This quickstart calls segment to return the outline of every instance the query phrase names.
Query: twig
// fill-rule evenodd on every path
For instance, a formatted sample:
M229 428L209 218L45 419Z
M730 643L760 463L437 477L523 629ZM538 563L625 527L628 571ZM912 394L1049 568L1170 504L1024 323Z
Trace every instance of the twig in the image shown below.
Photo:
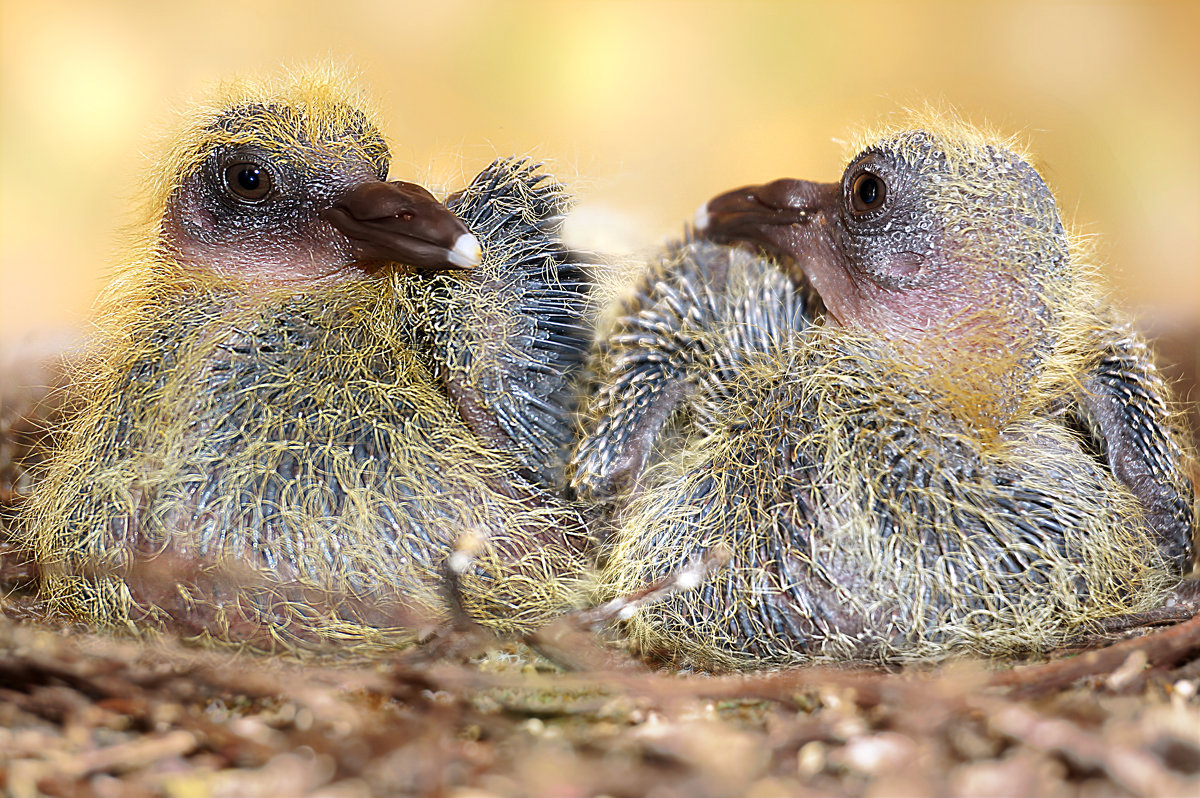
M1087 652L1074 657L1044 664L1021 667L994 674L988 683L992 686L1011 688L1009 696L1026 698L1048 693L1086 677L1111 673L1121 666L1133 653L1141 651L1145 656L1147 665L1153 667L1170 667L1193 653L1200 652L1200 614L1183 623L1137 638L1119 642L1105 648Z
M624 652L605 647L596 632L603 627L629 618L641 607L661 600L674 593L696 588L708 573L728 561L729 553L725 548L716 548L678 572L659 579L634 592L608 601L602 604L566 614L526 636L524 642L554 663L568 671L647 672L645 663Z

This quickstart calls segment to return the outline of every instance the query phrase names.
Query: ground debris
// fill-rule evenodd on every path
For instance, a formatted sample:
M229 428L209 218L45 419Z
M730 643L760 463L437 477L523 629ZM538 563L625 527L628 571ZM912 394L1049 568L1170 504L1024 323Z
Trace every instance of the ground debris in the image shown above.
M672 673L632 667L600 637L570 663L616 662L610 669L565 670L523 643L495 641L482 655L435 658L411 652L369 661L307 662L194 648L168 640L132 641L0 618L0 787L10 796L316 796L425 795L470 798L489 796L634 796L1011 795L1166 796L1200 794L1200 616L1081 654L1060 654L1045 663L1019 666L971 661L893 671L816 667L747 675Z

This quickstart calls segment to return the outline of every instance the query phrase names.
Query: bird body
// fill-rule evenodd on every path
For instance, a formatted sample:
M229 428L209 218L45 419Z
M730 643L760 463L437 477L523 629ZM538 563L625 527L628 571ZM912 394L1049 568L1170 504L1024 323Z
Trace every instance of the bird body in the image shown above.
M338 86L304 76L287 86L245 88L196 121L173 152L151 209L144 251L113 288L92 358L72 382L83 401L25 512L30 544L42 567L44 592L60 607L93 623L145 627L170 622L210 639L291 648L343 639L359 646L405 642L413 630L383 628L396 619L376 609L391 602L435 619L448 613L447 560L461 547L469 557L457 579L461 612L504 633L526 629L570 606L585 576L583 516L557 493L554 481L570 426L570 381L585 345L580 321L587 288L555 237L566 194L527 163L498 160L450 202L454 215L416 185L383 183L388 154L375 128ZM164 597L138 581L135 566L166 554L210 575ZM246 584L210 576L229 564L249 568L257 577ZM296 589L323 592L323 603L297 600Z
M1134 342L1113 334L1083 261L1072 254L1048 189L1021 157L972 131L919 129L884 134L855 158L838 186L785 181L730 192L708 203L702 217L704 240L684 242L649 268L600 340L596 369L602 380L572 466L576 489L613 505L613 533L601 582L604 597L629 593L722 550L728 557L695 587L642 608L629 620L629 632L644 646L704 667L766 667L818 660L905 660L965 651L999 654L1036 650L1090 629L1101 619L1151 608L1179 579L1195 527L1192 491L1163 386ZM1136 433L1092 412L1097 403L1114 403L1139 420ZM1111 461L1112 441L1121 441L1139 485ZM1088 383L1106 380L1114 388L1082 397ZM722 244L749 242L779 259Z

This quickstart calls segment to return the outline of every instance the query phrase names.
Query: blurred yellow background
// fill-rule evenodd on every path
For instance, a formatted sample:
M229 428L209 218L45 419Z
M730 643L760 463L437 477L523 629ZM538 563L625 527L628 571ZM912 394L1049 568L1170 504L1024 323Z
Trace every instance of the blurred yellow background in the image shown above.
M1066 213L1083 232L1095 234L1121 300L1157 326L1196 322L1200 310L1200 3L1049 2L783 3L761 2L471 2L467 0L171 3L0 0L0 112L0 344L18 345L30 331L80 326L110 267L126 209L145 170L145 153L176 108L224 76L329 56L361 68L365 84L381 98L394 151L393 175L452 189L497 154L530 153L548 161L580 198L571 233L582 242L626 251L647 248L678 231L699 203L721 190L786 175L832 181L840 175L844 140L857 128L924 99L951 103L969 118L1026 135Z

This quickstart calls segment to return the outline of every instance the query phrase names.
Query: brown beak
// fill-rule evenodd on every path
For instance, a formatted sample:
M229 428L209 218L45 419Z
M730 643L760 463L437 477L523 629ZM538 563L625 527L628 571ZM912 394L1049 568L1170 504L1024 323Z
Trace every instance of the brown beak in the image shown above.
M709 201L696 214L696 229L701 236L718 243L749 243L773 253L796 258L797 230L814 222L828 209L832 207L840 188L835 184L822 184L790 179L780 179L764 185L743 187L720 195Z
M412 183L371 181L353 188L321 215L348 238L352 252L361 259L395 262L426 269L464 269L478 266L481 261L480 243L463 222L421 186Z

